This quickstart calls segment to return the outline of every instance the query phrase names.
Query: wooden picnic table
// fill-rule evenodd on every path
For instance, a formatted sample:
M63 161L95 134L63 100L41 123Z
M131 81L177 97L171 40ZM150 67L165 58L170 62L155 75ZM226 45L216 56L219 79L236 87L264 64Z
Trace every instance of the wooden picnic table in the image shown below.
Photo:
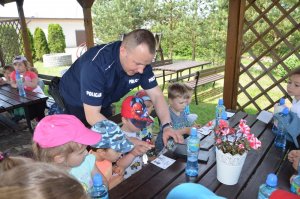
M45 102L48 98L48 97L42 94L34 93L35 92L26 91L26 97L23 97L19 96L17 88L13 88L9 85L3 85L1 86L0 87L0 112L3 112L12 110L16 108L23 107L25 111L25 116L28 127L31 133L32 132L33 132L29 116L29 112L28 107L31 105L41 103L45 103Z
M258 190L259 186L264 183L268 174L272 172L278 175L278 179L279 188L289 191L289 179L294 171L291 165L286 158L289 148L285 151L275 148L274 143L275 137L271 131L271 124L266 124L260 121L256 120L256 115L250 115L243 112L237 112L229 121L231 126L236 126L242 118L247 120L247 124L251 127L251 132L261 140L262 146L260 150L251 150L247 155L238 183L235 185L230 186L222 184L217 180L215 151L214 142L214 135L212 134L202 138L200 144L200 152L204 156L208 155L208 161L203 161L199 162L199 175L194 182L204 185L218 195L231 199L232 198L250 199L257 198ZM141 198L145 199L152 198L165 198L172 188L182 183L186 182L185 168L186 164L186 159L174 157L170 152L168 156L176 159L176 162L168 168L164 170L150 163L144 167L138 172L114 188L109 193L111 199L119 199L126 198L130 199Z
M210 64L212 63L208 61L194 61L184 60L186 61L181 61L175 62L171 64L164 65L155 67L153 67L153 71L154 70L162 71L163 73L163 88L164 90L165 81L166 71L176 72L176 77L177 81L179 77L179 73L182 73L183 71L188 69L189 71L189 76L191 73L191 69L194 68L198 67L202 67L203 70L203 66Z

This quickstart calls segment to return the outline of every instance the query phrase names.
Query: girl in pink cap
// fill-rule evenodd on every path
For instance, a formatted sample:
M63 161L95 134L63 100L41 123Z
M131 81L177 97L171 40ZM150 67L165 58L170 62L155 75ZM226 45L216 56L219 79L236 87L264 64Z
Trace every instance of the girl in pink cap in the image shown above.
M58 114L60 115L55 115L47 116L39 122L35 129L33 137L33 151L36 159L45 162L54 163L65 168L82 184L86 191L89 191L92 187L92 176L97 173L102 174L95 165L96 159L94 155L88 153L86 149L87 145L92 145L98 143L101 139L101 135L85 127L81 121L74 116L70 115ZM103 182L107 185L106 181Z

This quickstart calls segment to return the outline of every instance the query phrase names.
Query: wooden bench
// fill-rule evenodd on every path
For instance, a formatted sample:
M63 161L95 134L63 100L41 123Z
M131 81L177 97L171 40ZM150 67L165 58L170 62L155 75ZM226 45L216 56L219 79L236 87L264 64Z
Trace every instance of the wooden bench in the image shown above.
M53 76L41 74L38 75L39 79L41 79L43 81L46 86L48 86L47 89L47 93L49 93L49 86L51 82L51 80L55 77ZM46 102L46 108L49 109L55 102L55 100L51 97L49 96L47 101Z
M197 87L202 86L209 83L213 83L213 88L214 86L216 81L224 78L224 74L223 74L225 67L223 66L219 66L215 67L198 71L189 75L182 76L177 79L172 79L168 81L171 83L173 83L178 81L182 81L185 79L189 79L187 80L189 81L184 81L184 83L194 89L194 93L196 102L196 105L198 105L197 92ZM191 77L195 77L194 79L190 80L189 80Z

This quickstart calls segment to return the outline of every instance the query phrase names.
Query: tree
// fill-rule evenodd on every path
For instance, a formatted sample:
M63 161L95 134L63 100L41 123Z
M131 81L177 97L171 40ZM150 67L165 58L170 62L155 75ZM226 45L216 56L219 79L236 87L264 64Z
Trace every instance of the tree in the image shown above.
M92 8L93 16L93 28L94 26L96 36L100 42L108 42L113 41L119 39L120 35L131 31L138 28L144 28L150 26L153 16L153 10L155 6L155 0L129 0L125 1L121 0L97 0L94 4Z
M50 51L48 45L45 34L41 28L36 28L34 34L34 47L36 51L36 59L40 61L42 61L42 56L45 54L49 54Z
M48 27L48 42L49 48L51 53L61 53L65 52L66 44L65 40L65 36L63 33L62 27L58 24L49 24Z

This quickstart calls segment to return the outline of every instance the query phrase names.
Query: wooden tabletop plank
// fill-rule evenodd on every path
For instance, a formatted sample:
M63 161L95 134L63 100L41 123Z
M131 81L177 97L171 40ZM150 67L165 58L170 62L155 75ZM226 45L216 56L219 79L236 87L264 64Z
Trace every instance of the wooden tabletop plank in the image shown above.
M202 62L194 61L179 61L181 62L176 62L174 63L161 66L153 67L153 70L157 70L172 71L176 72L181 71L192 68L207 65L212 63L208 61L200 61Z
M18 92L18 90L9 86L1 86L0 89L4 91L6 91L16 96L19 96L20 97ZM37 100L40 98L31 94L27 94L30 92L28 91L24 91L26 92L26 96L25 97L21 97L22 98L24 98L30 100Z
M277 173L278 179L278 186L280 189L289 190L290 188L290 177L295 174L297 175L297 173L292 166L291 162L286 158L285 158L280 168Z
M250 195L255 196L257 196L259 187L261 184L265 183L267 175L270 173L276 173L276 172L279 168L282 162L285 155L285 153L282 153L282 150L277 148L272 144L269 151L266 156L258 167L255 172L255 174L251 175L251 179L248 181L247 185L242 192L238 197L239 198L249 198ZM273 135L269 135L270 137L272 136L274 141L275 136Z
M0 99L0 112L4 112L5 111L11 107L13 106L13 105L7 102Z
M184 160L181 160L177 161L167 169L166 170L162 170L159 174L154 176L142 185L142 187L132 192L124 198L131 199L147 199L152 198L165 187L167 186L177 178L180 174L184 173L186 164Z
M162 190L158 193L156 195L154 198L158 199L162 199L166 198L167 194L176 186L187 181L186 176L184 172L180 175L167 186ZM205 174L206 176L207 171L211 169L212 165L213 167L215 163L215 151L213 148L208 152L210 153L208 162L207 163L207 164L200 163L199 166L199 174L198 179L202 178ZM197 179L196 181L198 181Z
M153 176L160 172L161 172L162 169L152 164L150 164L145 167L143 167L142 172L140 171L135 174L129 178L130 179L125 180L116 187L109 191L109 195L110 199L120 199L125 197L132 192L133 192L140 187L146 182L150 180Z
M13 98L10 94L11 93L8 94L4 92L8 92L6 91L0 90L0 99L10 104L15 105L21 104L20 103L20 101L15 98L17 97L13 96ZM7 96L11 96L12 97L9 97Z

